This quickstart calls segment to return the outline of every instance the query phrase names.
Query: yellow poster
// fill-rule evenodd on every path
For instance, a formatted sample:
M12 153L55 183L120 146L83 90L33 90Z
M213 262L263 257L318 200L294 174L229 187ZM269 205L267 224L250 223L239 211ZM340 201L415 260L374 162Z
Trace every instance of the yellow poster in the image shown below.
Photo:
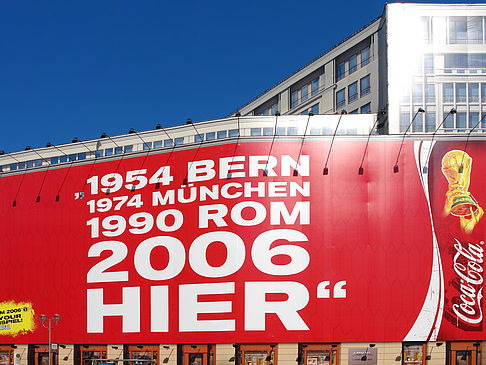
M9 335L16 336L17 334L29 331L33 331L35 327L34 316L34 312L31 303L18 302L18 303L12 301L8 302L0 302L0 335Z

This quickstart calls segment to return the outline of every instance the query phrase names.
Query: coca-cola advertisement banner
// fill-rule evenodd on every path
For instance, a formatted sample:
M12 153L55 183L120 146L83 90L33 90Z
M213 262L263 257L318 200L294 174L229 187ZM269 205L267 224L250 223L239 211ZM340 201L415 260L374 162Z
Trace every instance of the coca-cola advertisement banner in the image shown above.
M0 291L0 338L2 343L42 343L46 341L39 315L61 315L55 331L56 343L210 343L413 341L442 340L476 340L485 338L483 289L484 209L486 202L486 144L481 141L409 141L377 136L367 144L366 138L315 138L302 141L241 142L146 153L109 160L95 159L62 167L0 176L0 228L2 247L0 262L4 274Z

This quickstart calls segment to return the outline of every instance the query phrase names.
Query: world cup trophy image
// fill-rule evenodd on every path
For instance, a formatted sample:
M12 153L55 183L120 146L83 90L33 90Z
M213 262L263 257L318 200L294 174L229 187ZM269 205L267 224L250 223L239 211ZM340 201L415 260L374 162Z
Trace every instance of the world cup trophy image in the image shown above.
M468 190L469 188L472 159L465 151L457 150L451 150L444 155L442 159L442 171L449 183L449 187L446 193L446 198L444 212L446 216L450 214L459 217L460 221L460 225L463 231L468 234L472 233L473 229L484 213L483 209L479 205Z

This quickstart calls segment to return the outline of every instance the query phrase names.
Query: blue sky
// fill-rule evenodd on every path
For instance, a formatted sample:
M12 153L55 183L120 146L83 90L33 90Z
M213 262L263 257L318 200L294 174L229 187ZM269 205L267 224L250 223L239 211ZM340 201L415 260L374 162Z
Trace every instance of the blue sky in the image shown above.
M139 131L151 129L159 122L164 126L183 124L188 117L197 122L226 116L380 15L386 3L377 0L323 1L251 1L181 1L169 2L149 0L87 1L4 1L0 3L0 150L11 152L24 149L28 145L41 148L48 142L59 144L70 142L74 136L82 140L97 138L104 132L113 135L127 133L132 127Z

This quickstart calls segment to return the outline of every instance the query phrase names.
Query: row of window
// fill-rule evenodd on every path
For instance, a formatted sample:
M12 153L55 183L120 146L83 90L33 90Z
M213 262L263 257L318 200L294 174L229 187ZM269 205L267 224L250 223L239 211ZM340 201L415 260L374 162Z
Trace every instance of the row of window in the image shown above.
M368 46L360 51L359 53L353 55L346 60L341 62L337 65L336 80L337 82L343 78L347 75L349 75L357 71L359 65L362 67L370 63L370 47Z
M371 113L371 103L367 103L359 108L357 108L349 112L349 114L358 114L358 113L362 114L366 114Z
M359 96L362 97L370 92L370 75L367 75L359 80ZM348 90L348 104L358 99L358 81L351 83L347 88ZM336 108L340 108L346 104L346 88L336 91Z
M110 346L119 353L118 359L107 359L108 345L74 345L74 354L70 353L61 360L80 365L107 364L114 365L123 362L132 365L141 364L156 365L160 363L166 363L175 358L177 365L214 365L216 361L216 344L188 344L186 345L177 345L177 352L171 360L172 350L165 354L160 350L159 345L124 345L120 350L118 346ZM228 354L224 353L219 356L231 356L227 361L239 365L277 365L279 361L279 346L275 344L234 344L235 349ZM337 365L342 363L340 359L343 350L340 343L317 343L307 344L298 343L297 348L297 365ZM410 364L425 365L429 360L437 361L445 356L432 349L442 347L444 342L437 342L427 350L427 344L422 342L402 343L402 348L395 360L401 364ZM448 365L474 364L479 365L482 359L481 342L464 342L446 342L444 350ZM348 347L348 364L376 364L382 355L375 346L376 344L362 344L361 347ZM49 364L49 354L48 345L29 345L26 364L31 365L54 365L59 363L61 354L56 351L52 352L51 364ZM2 345L0 349L0 365L14 365L14 345ZM167 351L170 346L163 346Z
M473 74L481 72L482 73L486 73L486 54L480 53L462 53L452 54L446 53L442 55L444 59L444 73L466 73ZM434 54L424 54L422 59L415 65L415 72L418 73L433 74L435 69L434 60Z
M446 33L447 37L446 42L448 44L483 44L485 41L485 18L481 16L452 16L447 18L446 29ZM433 38L432 36L433 32L433 23L431 17L421 17L417 26L421 31L416 34L420 34L421 39L426 43L431 43Z
M443 95L443 103L480 103L486 103L486 83L442 83ZM412 103L423 105L425 103L435 103L436 99L435 84L427 84L417 83L412 85ZM402 103L406 103L410 102L410 94L408 90L402 94Z
M264 108L261 112L256 114L256 115L260 116L261 115L275 115L277 112L278 111L277 106L277 102L274 103L268 107Z
M309 108L306 109L299 114L307 115L311 112L315 115L319 114L319 105L318 103L314 105L313 105Z
M454 130L458 132L465 132L467 128L470 131L486 131L486 113L472 112L458 112L455 114L448 114L448 111L444 111L443 115L448 117L444 120L443 128L445 132L453 132ZM424 114L420 113L416 114L415 118L411 127L413 132L434 132L436 129L436 116L435 112L428 112ZM400 113L400 132L403 133L407 130L413 117L412 112Z
M449 44L482 44L485 38L484 35L484 17L478 16L464 16L458 17L454 16L448 18L448 40L447 38Z
M196 143L204 141L204 140L209 141L217 139L230 138L238 137L238 129L232 129L230 130L223 130L197 135L195 135L194 140ZM184 142L184 137L180 137L176 138L143 143L143 150L157 149L162 148L169 148L175 146L182 145ZM12 163L9 165L0 166L0 172L7 171L13 171L26 168L39 167L43 165L42 159L37 159L21 162ZM117 146L113 148L99 149L95 151L95 157L107 157L120 154L133 152L133 145L126 145L124 146ZM80 160L85 160L87 156L86 152L66 155L54 156L45 161L52 165Z
M444 103L464 103L468 101L470 103L478 103L480 100L480 95L482 103L486 102L486 83L444 83L443 86L443 99Z
M292 108L305 101L310 97L308 95L313 96L317 94L319 90L319 78L317 77L309 83L304 85L291 93L291 108Z

